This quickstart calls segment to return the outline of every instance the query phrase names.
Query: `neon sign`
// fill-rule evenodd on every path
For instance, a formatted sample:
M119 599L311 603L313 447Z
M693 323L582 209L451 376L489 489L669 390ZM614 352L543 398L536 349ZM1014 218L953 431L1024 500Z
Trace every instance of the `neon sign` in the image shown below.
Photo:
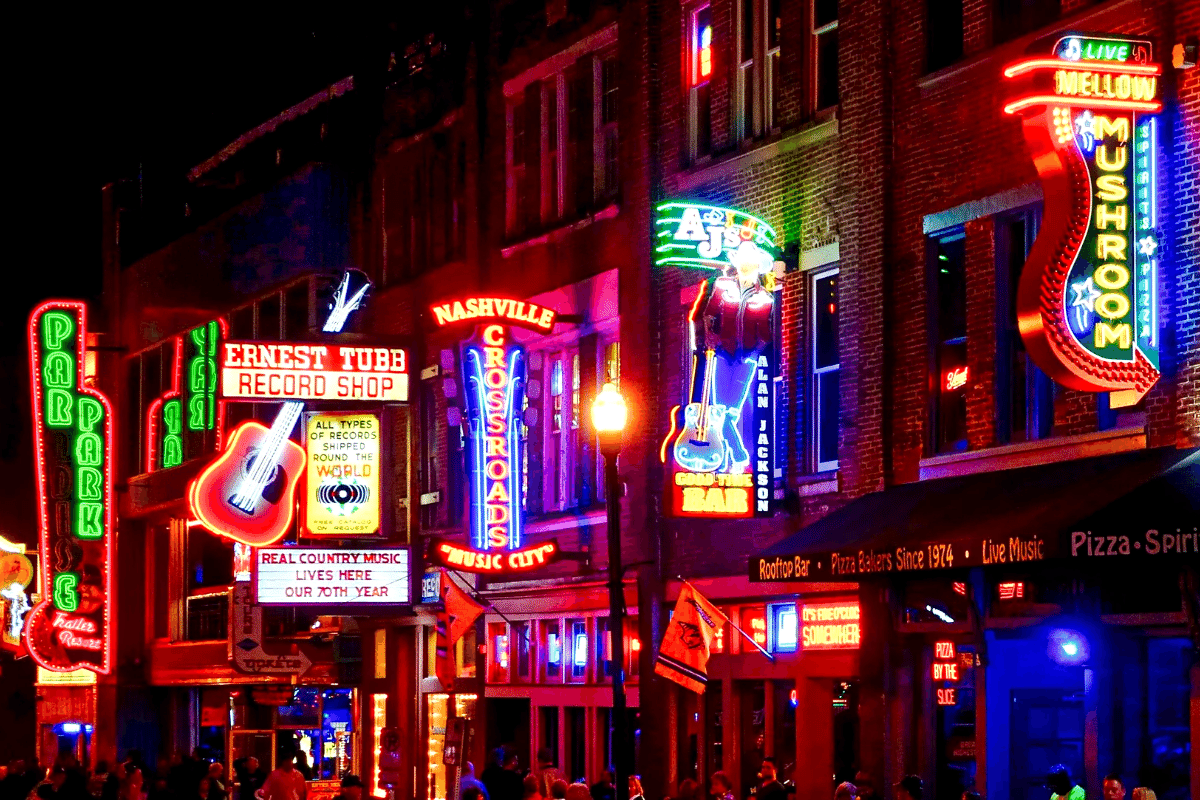
M432 539L429 551L432 562L460 571L495 575L529 571L556 561L559 555L557 541L553 540L502 553L475 550L440 539Z
M22 635L25 625L25 619L31 607L27 594L27 588L34 578L34 568L28 557L24 553L24 545L16 545L0 536L0 647L16 652L23 652Z
M934 645L934 660L931 665L931 680L946 683L957 683L962 679L961 668L974 664L974 656L970 653L962 653L962 659L954 641L936 641ZM958 704L957 687L944 685L936 690L936 703L940 706L952 706Z
M962 388L967 384L969 373L969 368L964 366L947 371L944 376L944 386L947 391L954 391Z
M504 298L489 297L485 298L473 297L460 301L453 301L434 306L432 308L436 324L440 326L466 321L481 320L495 320L545 333L552 329L557 314L551 309L542 307L536 304Z
M406 350L395 348L342 346L307 343L234 341L223 343L221 349L221 392L226 399L249 400L374 400L388 402L403 402L408 400L408 374Z
M26 646L39 666L53 672L69 672L80 668L105 675L111 670L114 512L112 492L113 445L113 416L108 398L89 386L85 373L86 341L86 306L75 301L49 301L36 308L30 318L29 335L39 499L39 521L43 600L27 613L25 636Z
M667 203L660 206L659 237L669 241L658 249L668 254L657 263L699 264L722 271L716 278L702 282L689 313L689 331L693 356L690 387L684 403L672 408L669 430L660 448L660 459L665 463L669 513L683 517L740 518L771 514L774 494L774 398L775 352L773 337L775 308L774 287L774 232L761 221L737 211L701 207L684 203ZM679 249L679 241L691 249Z
M304 525L308 535L358 536L376 533L380 527L380 497L379 484L381 429L379 416L375 414L322 413L310 415L305 422L305 446L307 454Z
M1064 386L1087 391L1108 391L1112 408L1135 405L1159 379L1158 248L1160 237L1156 200L1159 95L1161 66L1152 62L1149 41L1111 37L1066 36L1056 41L1051 57L1031 57L1007 66L1003 73L1020 89L1003 110L1022 117L1024 134L1046 193L1044 221L1024 268L1018 293L1018 320L1023 340L1039 366Z
M172 388L150 404L147 414L146 471L170 468L184 463L184 432L217 431L216 447L220 447L225 404L218 397L218 378L216 359L221 341L227 334L227 322L223 318L210 321L172 339L173 350Z
M803 650L842 650L859 648L861 642L860 607L857 602L843 602L841 603L823 603L803 604L801 611L801 640Z
M735 263L735 257L741 260L757 257L762 251L772 254L778 251L775 230L763 220L739 210L693 203L672 201L660 204L657 208L656 231L657 243L657 265L679 265L712 269L730 266Z

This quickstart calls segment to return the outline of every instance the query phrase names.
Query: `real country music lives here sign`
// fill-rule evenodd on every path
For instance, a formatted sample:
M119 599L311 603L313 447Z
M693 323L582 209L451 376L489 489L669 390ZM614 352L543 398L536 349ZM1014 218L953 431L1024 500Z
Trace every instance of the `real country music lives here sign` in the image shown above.
M304 547L256 548L255 586L257 602L262 604L351 606L372 605L406 605L410 603L410 564L409 551L403 548L353 549L336 549Z
M221 393L225 400L339 400L395 402L407 402L409 377L407 352L398 348L346 346L301 342L229 341L221 344Z
M43 598L27 615L25 637L29 653L42 668L59 673L81 669L108 675L112 667L114 510L113 503L113 414L108 398L90 385L85 371L87 338L86 305L75 301L47 301L33 311L29 325L29 338L36 469L38 480L41 586Z
M381 428L379 415L372 413L335 413L312 413L306 417L304 429L307 458L303 515L307 534L315 536L358 536L376 534L380 528L380 494L379 485Z
M1194 525L1190 528L1150 529L1136 533L1102 536L1089 531L1073 531L1056 541L1037 536L1012 536L1005 538L983 538L970 543L950 542L903 545L889 550L860 548L804 554L752 557L749 561L750 581L766 582L840 578L854 579L865 576L992 565L1016 565L1058 558L1145 557L1184 559L1200 557L1200 528Z
M1048 52L1031 54L1003 69L1012 90L1003 112L1018 116L1044 191L1043 219L1020 279L1017 300L1018 323L1023 340L1038 366L1060 384L1079 390L1109 393L1112 408L1135 405L1159 379L1162 236L1158 210L1161 65L1154 63L1150 41L1134 38L1069 34L1058 38Z

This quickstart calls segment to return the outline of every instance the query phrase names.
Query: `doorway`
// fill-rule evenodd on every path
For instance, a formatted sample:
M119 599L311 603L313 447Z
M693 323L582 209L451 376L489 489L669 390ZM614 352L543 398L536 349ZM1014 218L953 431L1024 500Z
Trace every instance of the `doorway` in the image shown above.
M531 704L528 698L488 698L486 743L487 741L489 763L493 762L498 748L503 747L506 752L516 752L519 758L519 770L523 771L531 765L529 749Z
M1057 763L1066 765L1076 783L1082 781L1084 761L1084 697L1082 692L1063 689L1012 689L1010 769L1010 797L1014 800L1044 800L1049 791L1044 785L1049 768Z

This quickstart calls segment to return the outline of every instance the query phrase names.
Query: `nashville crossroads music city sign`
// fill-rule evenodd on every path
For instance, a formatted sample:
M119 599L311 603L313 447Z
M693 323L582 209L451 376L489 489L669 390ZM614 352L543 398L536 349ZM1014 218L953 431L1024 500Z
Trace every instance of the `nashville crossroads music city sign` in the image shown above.
M405 402L408 398L408 361L406 351L398 348L349 346L306 343L247 341L228 341L221 344L221 395L228 400L372 400L386 402Z
M1005 67L1004 74L1015 89L1003 111L1020 117L1026 142L1043 186L1045 199L1042 223L1022 273L1017 295L1019 328L1027 347L1040 368L1066 387L1094 392L1109 392L1112 408L1135 405L1159 379L1161 234L1157 202L1161 65L1153 62L1150 41L1122 37L1069 35L1057 39L1047 56L1035 54Z

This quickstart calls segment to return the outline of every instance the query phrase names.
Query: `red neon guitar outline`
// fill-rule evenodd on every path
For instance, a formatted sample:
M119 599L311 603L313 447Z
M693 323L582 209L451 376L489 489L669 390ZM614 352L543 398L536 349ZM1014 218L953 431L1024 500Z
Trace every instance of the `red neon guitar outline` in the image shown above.
M289 438L304 408L304 401L286 401L269 429L257 421L244 422L233 431L226 449L189 486L188 499L191 512L209 531L249 546L262 547L278 541L292 524L295 511L295 491L306 464L305 449ZM340 333L351 312L360 306L370 284L364 277L362 286L351 295L350 286L351 272L347 271L335 292L330 315L323 328L326 333Z

